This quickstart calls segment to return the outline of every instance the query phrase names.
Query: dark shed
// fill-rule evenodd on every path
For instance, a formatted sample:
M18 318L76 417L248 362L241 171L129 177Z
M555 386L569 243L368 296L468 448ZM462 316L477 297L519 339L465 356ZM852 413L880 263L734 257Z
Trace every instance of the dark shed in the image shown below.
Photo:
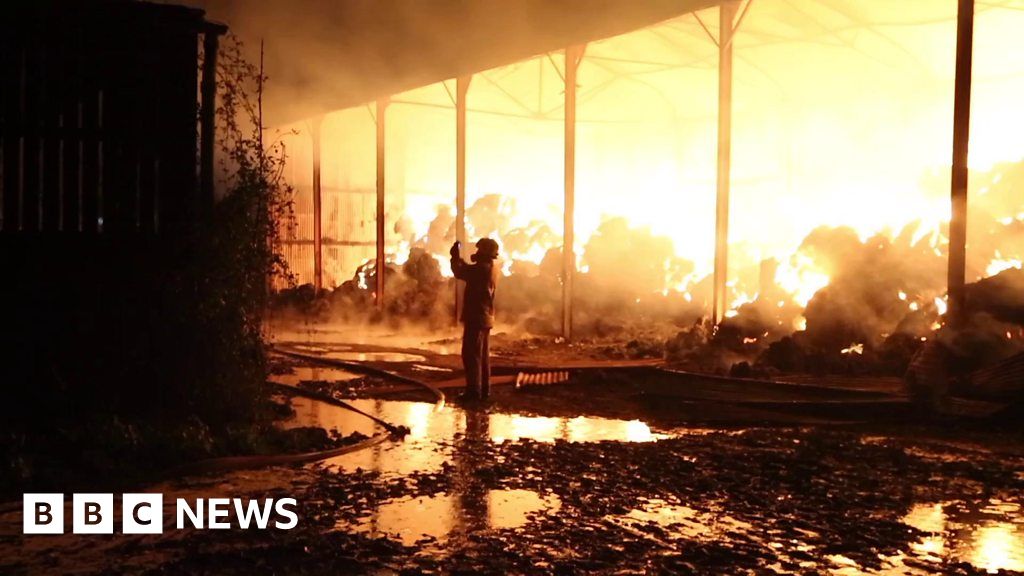
M95 392L120 379L134 383L152 376L125 367L159 366L160 350L169 347L163 338L169 307L155 295L190 262L196 231L208 230L212 194L201 192L212 179L212 114L200 114L200 101L210 102L217 95L211 83L201 90L200 41L209 49L226 29L206 21L202 10L141 2L90 0L43 0L0 3L0 269L3 273L0 285L0 379L14 395L9 405L14 416L30 418L40 414L26 407L44 405L48 398L63 398L66 409L82 409ZM146 386L120 388L104 397L149 399Z
M199 66L199 37L220 34L225 28L205 21L203 11L186 7L127 1L46 0L35 2L10 2L0 7L0 133L2 141L1 232L74 232L116 234L173 231L197 217L202 206L197 178Z

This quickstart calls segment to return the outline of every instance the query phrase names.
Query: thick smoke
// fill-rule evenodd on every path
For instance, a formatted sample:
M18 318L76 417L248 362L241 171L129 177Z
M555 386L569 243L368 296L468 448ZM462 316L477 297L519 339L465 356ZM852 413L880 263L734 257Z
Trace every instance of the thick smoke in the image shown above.
M713 3L682 3L672 0L603 0L596 11L589 0L518 0L514 2L502 0L267 0L183 0L187 4L205 9L209 19L225 22L248 47L250 62L260 62L260 42L264 42L264 65L272 87L265 100L267 125L278 126L364 103L407 90L505 64L587 40L611 36L646 26Z

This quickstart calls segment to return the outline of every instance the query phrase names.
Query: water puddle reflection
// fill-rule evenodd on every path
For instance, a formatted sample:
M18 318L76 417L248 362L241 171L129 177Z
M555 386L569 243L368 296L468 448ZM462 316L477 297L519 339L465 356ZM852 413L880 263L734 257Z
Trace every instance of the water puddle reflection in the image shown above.
M906 524L927 533L907 550L896 555L880 558L883 567L879 570L868 570L849 557L837 554L818 556L819 549L800 538L784 537L773 529L761 530L748 523L731 517L723 511L701 511L681 504L651 499L624 515L607 517L606 521L612 522L635 535L669 547L678 539L716 542L749 541L772 548L777 559L791 564L844 575L885 574L928 574L920 565L934 564L937 571L949 562L963 562L990 573L1005 571L1024 571L1024 510L1020 503L994 499L977 503L957 502L917 504L901 519ZM798 529L810 542L819 539L819 534Z
M320 354L329 352L333 350L347 350L351 347L346 346L306 344L293 344L291 347L295 350L300 352L309 353Z
M343 527L398 539L408 545L424 545L480 530L522 527L536 515L557 512L561 506L557 497L524 490L490 490L473 482L471 471L480 468L479 453L464 448L476 442L498 443L517 440L585 442L609 441L648 442L667 437L643 422L586 417L560 418L474 411L419 402L360 399L350 401L359 409L392 423L409 427L410 433L404 441L387 443L328 461L328 465L349 471L361 469L401 475L440 472L445 465L454 466L455 484L450 492L426 497L397 499L380 504L371 514ZM1019 498L915 504L901 520L926 534L899 554L881 558L882 571L869 570L843 555L823 555L813 542L821 541L820 535L797 529L801 534L786 533L772 526L756 526L730 515L728 508L696 509L681 502L653 499L645 500L626 514L604 517L608 521L635 535L669 547L677 540L719 541L772 549L774 557L784 564L839 574L892 573L925 573L932 564L937 571L950 562L965 562L983 571L1024 571L1024 509ZM357 431L370 435L383 431L370 420L353 412L301 398L292 399L297 416L284 426L320 426L346 434Z
M702 512L684 505L669 503L659 499L651 499L643 502L642 506L634 509L623 516L607 518L611 521L621 526L632 528L640 528L655 526L666 529L665 534L673 538L681 537L696 540L717 540L730 533L739 532L749 532L753 529L750 524L720 513L712 512Z
M457 439L485 440L497 443L526 439L544 442L560 440L575 442L617 441L638 442L655 441L668 436L652 431L645 422L586 417L566 418L541 417L474 411L468 412L453 406L440 407L429 403L372 399L357 399L346 401L357 408L391 423L408 427L410 432L403 442L390 443L327 461L328 465L338 466L344 470L360 469L402 474L437 471L452 455L452 442ZM302 398L292 398L295 417L283 423L284 427L317 426L347 434L357 431L366 435L377 434L383 430L367 418L351 411Z
M966 502L952 502L915 505L904 518L903 522L928 534L912 546L911 553L925 560L936 562L951 560L966 562L977 568L993 573L1001 570L1024 571L1024 512L1020 503L996 499L991 499L982 503Z
M374 362L397 363L425 362L426 358L421 355L397 352L358 352L331 351L321 354L325 358L351 362Z
M517 489L513 490L489 490L476 493L471 490L457 495L443 493L431 496L402 498L382 503L368 517L364 517L355 523L346 522L339 525L339 529L365 533L373 537L386 537L395 539L408 546L438 543L486 530L515 529L526 525L532 518L545 514L557 513L561 507L559 499L553 494L542 495L533 491Z
M271 381L291 386L295 386L304 381L326 382L330 383L351 381L360 377L359 375L342 369L331 367L301 366L295 366L290 373L273 375L270 378Z

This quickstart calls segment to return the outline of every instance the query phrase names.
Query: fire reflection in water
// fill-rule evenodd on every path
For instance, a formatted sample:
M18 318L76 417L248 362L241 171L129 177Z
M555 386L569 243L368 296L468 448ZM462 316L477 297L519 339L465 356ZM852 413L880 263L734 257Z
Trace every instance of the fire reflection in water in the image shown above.
M490 441L490 419L488 414L478 411L464 412L465 433L455 444L453 457L454 465L454 485L452 494L443 493L425 497L399 499L381 504L370 518L355 526L344 524L338 528L366 531L372 534L396 538L406 545L424 544L452 539L468 541L471 535L489 530L512 529L523 526L535 515L558 512L561 503L554 494L542 495L530 490L514 489L489 489L476 472L486 464L486 453L478 449L481 445Z
M527 524L533 515L557 513L561 506L560 501L554 494L543 495L528 490L510 489L506 490L487 490L484 495L483 507L468 511L459 505L460 497L444 494L412 498L403 498L383 503L378 507L375 515L354 526L347 524L338 525L339 529L365 532L373 536L385 536L397 539L407 546L432 540L443 541L453 537L465 537L472 530L495 530L519 528Z
M928 534L912 547L912 552L930 560L938 561L943 559L967 562L976 567L992 573L1002 570L1024 571L1024 512L1020 504L993 499L981 504L967 502L956 502L940 504L916 504L902 521Z
M646 442L659 440L667 435L653 432L645 422L590 417L560 418L498 413L467 412L455 407L440 407L432 404L417 402L359 399L347 401L356 407L391 423L407 426L411 431L403 442L389 444L333 459L327 462L346 470L364 469L390 473L406 474L418 471L436 472L450 456L451 441L463 434L469 435L470 414L485 419L483 438L496 443L526 439L542 442L561 440L572 442L590 442L607 441ZM369 436L381 432L381 428L366 418L353 412L295 397L292 401L297 416L284 426L320 426L347 434L358 431Z

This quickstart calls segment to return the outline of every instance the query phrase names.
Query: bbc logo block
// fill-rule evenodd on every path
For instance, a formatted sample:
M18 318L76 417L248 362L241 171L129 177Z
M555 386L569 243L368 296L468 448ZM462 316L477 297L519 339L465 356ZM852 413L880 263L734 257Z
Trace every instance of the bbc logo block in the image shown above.
M31 494L24 494L23 503L23 534L62 534L64 530L64 503L63 494L57 493L35 493Z
M122 499L122 530L124 534L160 534L163 530L163 498L162 494L125 493Z
M297 502L295 498L265 499L222 498L197 498L192 501L178 497L174 502L176 529L255 529L264 530L270 528L290 530L297 526L299 519L295 509ZM93 493L72 494L71 503L71 529L74 534L115 534L115 518L120 518L120 534L162 534L165 527L164 496L158 493L122 493L118 509L113 494ZM35 493L23 495L23 534L63 534L65 529L65 504L64 493Z
M113 534L115 525L114 494L85 493L72 495L72 532L76 534ZM25 494L23 500L23 534L64 534L64 495L57 493L40 494ZM121 526L123 534L160 534L163 530L163 494L124 494L122 498L122 511Z

